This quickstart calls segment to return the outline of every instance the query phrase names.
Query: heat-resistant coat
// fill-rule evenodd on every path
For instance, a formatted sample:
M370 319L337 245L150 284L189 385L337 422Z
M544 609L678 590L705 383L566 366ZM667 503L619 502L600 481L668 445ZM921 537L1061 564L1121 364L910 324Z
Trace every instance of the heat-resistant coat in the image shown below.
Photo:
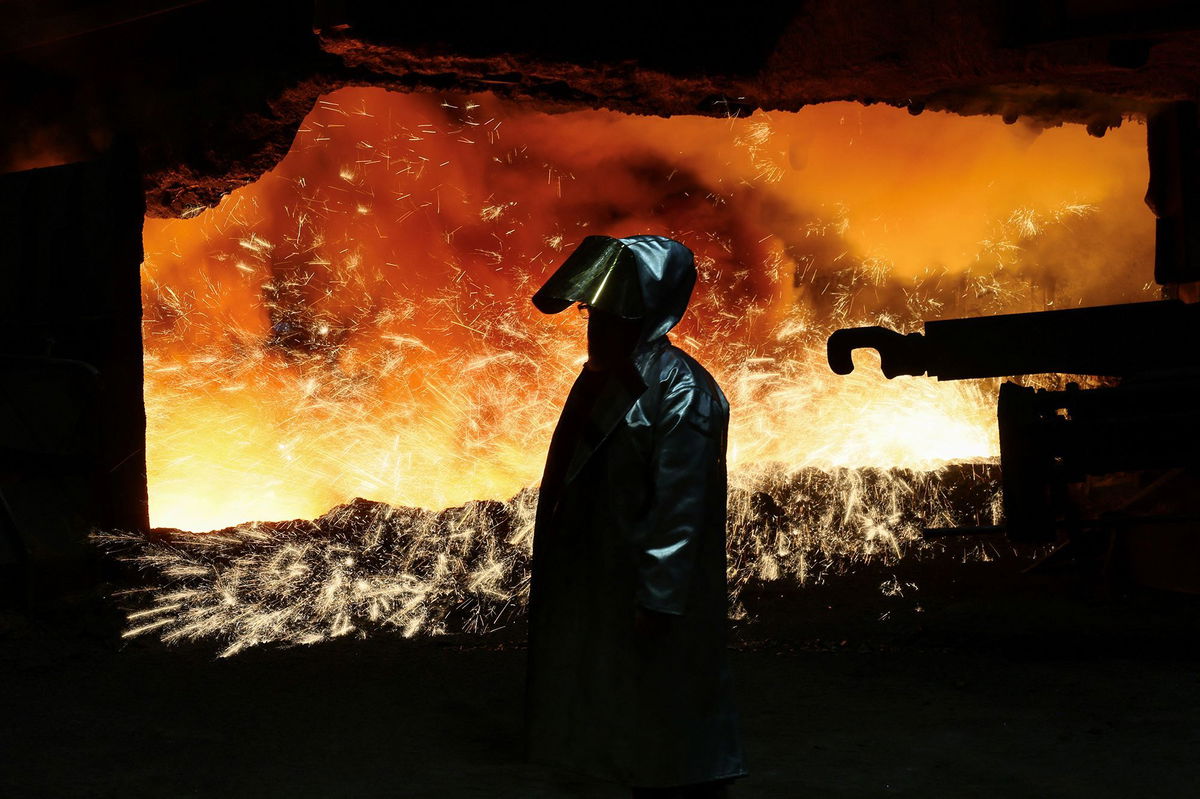
M558 425L543 479L533 544L527 696L528 745L532 759L602 778L649 787L687 784L745 775L730 676L725 654L727 598L725 548L727 402L716 382L699 363L669 342L665 333L680 320L696 275L690 250L658 235L621 239L635 252L647 311L642 342L634 353L634 371L605 375L589 387L595 400L579 425ZM637 606L672 615L665 635L649 640L635 638L632 621ZM562 414L566 421L589 379L585 372L576 382Z

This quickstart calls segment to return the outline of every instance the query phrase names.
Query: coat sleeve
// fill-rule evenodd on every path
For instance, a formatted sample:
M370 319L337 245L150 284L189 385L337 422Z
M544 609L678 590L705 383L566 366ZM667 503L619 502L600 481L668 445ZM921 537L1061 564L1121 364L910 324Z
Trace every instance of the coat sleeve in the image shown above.
M638 582L636 603L646 609L676 615L684 614L701 542L709 522L708 505L722 461L719 410L710 394L690 381L681 381L666 389L660 407L651 459L651 472L654 483L652 505L647 516L647 524L638 543Z

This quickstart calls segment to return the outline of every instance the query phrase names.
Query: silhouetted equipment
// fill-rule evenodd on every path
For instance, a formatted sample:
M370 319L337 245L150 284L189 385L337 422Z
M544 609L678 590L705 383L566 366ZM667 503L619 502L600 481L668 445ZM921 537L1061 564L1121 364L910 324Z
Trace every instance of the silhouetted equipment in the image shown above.
M830 336L827 346L829 366L838 374L849 374L853 369L852 350L871 347L879 352L882 372L889 378L901 375L926 375L943 380L1057 373L1121 377L1137 374L1200 367L1200 349L1194 345L1194 337L1200 330L1200 307L1173 300L1164 301L925 322L924 333L902 334L879 326L838 330Z
M1006 382L1001 387L998 407L1005 518L1010 537L1026 541L1053 540L1060 526L1113 526L1152 522L1188 522L1188 513L1172 513L1169 518L1107 515L1091 519L1069 516L1073 508L1065 487L1102 475L1195 467L1200 449L1200 373L1130 379L1118 386L1084 390L1071 383L1064 392L1029 388Z
M1150 174L1145 201L1156 217L1155 281L1161 284L1194 282L1200 280L1200 122L1198 105L1192 102L1181 102L1168 105L1147 117L1147 134Z
M148 527L140 310L141 225L144 218L144 202L135 148L120 142L105 156L93 161L0 175L0 268L5 289L0 294L0 573L0 589L29 601L87 589L97 579L92 548L85 538L91 528L136 530Z
M1010 382L1001 386L998 413L1005 526L1011 539L1028 542L1048 542L1094 528L1117 528L1151 524L1193 524L1200 519L1179 508L1150 513L1129 511L1140 492L1125 485L1127 498L1090 517L1079 509L1075 489L1103 475L1141 473L1153 480L1173 471L1194 471L1200 450L1200 347L1196 346L1200 323L1200 306L1167 301L926 322L923 333L903 334L878 326L835 331L827 343L829 365L839 375L853 371L852 352L860 347L877 349L885 376L928 375L943 380L1060 373L1120 378L1120 384L1086 390L1071 382L1065 391L1028 388Z

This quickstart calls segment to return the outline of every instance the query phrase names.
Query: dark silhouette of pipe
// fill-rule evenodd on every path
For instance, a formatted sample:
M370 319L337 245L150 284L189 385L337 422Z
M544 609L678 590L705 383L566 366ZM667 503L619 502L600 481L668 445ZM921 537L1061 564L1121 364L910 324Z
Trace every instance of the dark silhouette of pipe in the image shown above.
M883 374L889 378L899 375L925 375L946 380L1052 373L1079 374L1116 377L1200 368L1200 349L1193 344L1200 332L1200 306L1171 300L1163 301L925 322L924 333L903 334L878 326L842 329L833 333L827 341L827 358L833 372L845 375L853 371L852 352L858 348L878 349Z

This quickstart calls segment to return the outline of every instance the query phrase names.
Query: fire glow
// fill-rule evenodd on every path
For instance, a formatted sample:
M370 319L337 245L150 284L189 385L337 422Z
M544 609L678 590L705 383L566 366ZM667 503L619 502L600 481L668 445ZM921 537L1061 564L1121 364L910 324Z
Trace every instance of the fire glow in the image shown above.
M610 112L536 113L488 96L439 98L353 87L325 96L305 120L288 155L272 172L189 219L146 219L143 287L149 492L153 525L205 531L258 519L313 518L354 497L434 510L481 499L506 500L537 481L560 405L583 357L583 323L570 314L543 318L527 298L584 235L662 232L694 250L701 275L696 298L673 338L710 368L727 392L732 408L730 463L735 475L763 466L932 468L995 456L994 384L884 378L869 367L839 379L824 365L823 340L836 327L880 322L909 329L922 319L1144 298L1152 250L1153 219L1140 200L1146 181L1143 127L1130 123L1097 140L1075 126L1037 132L989 119L836 104L737 119L633 117Z
M559 408L584 357L584 323L572 312L544 318L528 298L586 234L666 233L694 249L701 278L689 312L672 337L711 369L731 399L729 582L733 617L746 614L738 598L751 584L800 583L876 557L889 563L911 551L923 527L997 523L995 381L886 380L869 364L841 378L825 365L824 340L835 328L875 323L911 330L920 320L1149 299L1153 220L1140 199L1147 179L1143 127L1130 123L1099 140L1074 127L1036 131L995 120L839 104L732 119L634 117L599 111L544 115L488 96L435 98L359 88L330 93L306 118L287 157L261 179L185 219L146 220L143 286L148 468L152 523L151 536L115 531L94 536L99 545L154 577L128 592L128 637L153 632L166 641L218 638L224 656L271 641L302 645L385 627L407 635L491 631L509 624L525 604L536 484Z

